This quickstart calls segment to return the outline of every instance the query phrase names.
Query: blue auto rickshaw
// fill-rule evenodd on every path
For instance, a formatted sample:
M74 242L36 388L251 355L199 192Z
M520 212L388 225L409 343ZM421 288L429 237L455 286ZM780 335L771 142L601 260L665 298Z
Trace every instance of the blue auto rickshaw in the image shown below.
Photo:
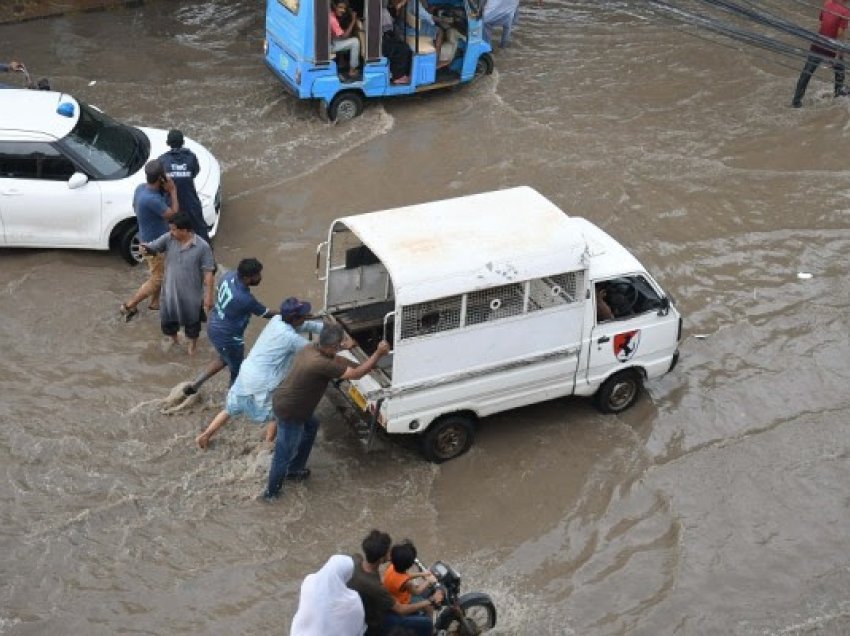
M290 92L300 99L318 100L320 113L332 121L349 120L361 114L365 99L412 94L467 83L494 70L490 44L484 41L479 0L438 0L432 11L445 34L441 51L436 51L433 40L419 32L420 22L416 15L410 16L406 11L405 38L412 52L412 60L408 84L393 84L391 79L388 59L382 55L381 0L364 0L364 14L359 35L363 60L362 72L354 81L342 75L337 58L331 51L330 0L267 0L266 35L264 46L265 62ZM417 0L408 0L414 11L425 10Z

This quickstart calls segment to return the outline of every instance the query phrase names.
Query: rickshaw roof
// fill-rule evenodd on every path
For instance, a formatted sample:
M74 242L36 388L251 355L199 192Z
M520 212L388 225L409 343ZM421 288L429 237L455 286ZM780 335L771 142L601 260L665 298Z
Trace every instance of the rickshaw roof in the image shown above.
M617 242L594 225L583 219L569 216L541 194L528 186L519 187L340 218L334 223L332 231L341 231L340 225L347 227L380 259L390 274L398 303L405 305L540 277L591 268L606 276L606 269L617 272L642 269L635 258ZM614 268L600 261L609 261L615 256Z

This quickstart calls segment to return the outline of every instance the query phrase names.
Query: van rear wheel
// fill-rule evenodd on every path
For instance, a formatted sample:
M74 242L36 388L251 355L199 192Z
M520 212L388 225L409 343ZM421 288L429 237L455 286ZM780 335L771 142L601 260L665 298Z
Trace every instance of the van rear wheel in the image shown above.
M628 369L614 374L604 381L594 396L594 401L597 409L604 413L620 413L634 404L638 398L642 387L642 376L636 369Z
M474 439L474 422L470 417L456 414L444 416L434 421L423 434L422 441L422 452L426 459L435 463L441 463L460 456L470 448Z

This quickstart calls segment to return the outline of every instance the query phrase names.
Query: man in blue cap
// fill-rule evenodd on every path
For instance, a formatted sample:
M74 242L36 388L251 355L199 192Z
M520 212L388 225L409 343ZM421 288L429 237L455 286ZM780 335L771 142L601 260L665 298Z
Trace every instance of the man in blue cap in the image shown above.
M163 167L165 172L174 182L176 189L181 211L187 213L192 221L194 232L209 244L211 244L207 226L203 216L203 209L193 181L200 171L200 166L196 155L190 150L184 147L184 135L179 129L173 129L168 132L166 143L171 149L159 157L159 161Z
M281 303L279 316L275 316L263 330L240 368L238 376L228 392L225 409L218 413L204 432L195 439L200 449L206 449L212 436L233 416L244 414L256 423L268 423L266 437L267 441L274 441L276 433L276 425L272 410L272 394L291 368L293 358L299 350L310 343L301 334L309 333L320 334L324 324L319 320L310 320L311 304L290 296Z

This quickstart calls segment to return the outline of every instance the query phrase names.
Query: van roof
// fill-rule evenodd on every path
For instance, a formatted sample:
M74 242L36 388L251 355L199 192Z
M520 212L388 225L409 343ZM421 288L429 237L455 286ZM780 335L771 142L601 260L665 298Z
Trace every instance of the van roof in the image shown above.
M405 305L534 278L590 268L594 278L643 269L632 254L603 231L584 219L569 216L534 189L525 186L341 218L332 225L332 231L341 231L340 225L347 227L381 260L391 276L398 302Z
M50 141L60 139L66 136L78 121L80 108L77 100L67 94L59 92L28 89L0 89L0 135L3 139ZM56 109L63 103L70 103L73 107L73 114L69 116L60 115Z

